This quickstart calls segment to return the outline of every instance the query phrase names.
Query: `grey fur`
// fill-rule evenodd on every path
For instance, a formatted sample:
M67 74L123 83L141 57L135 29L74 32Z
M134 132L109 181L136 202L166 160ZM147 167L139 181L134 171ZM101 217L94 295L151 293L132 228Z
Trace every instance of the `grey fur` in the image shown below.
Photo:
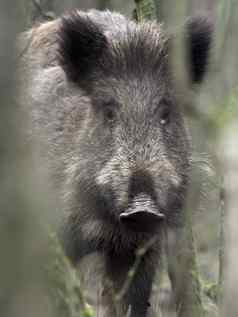
M163 238L163 226L167 225L171 228L181 225L180 214L185 198L190 165L190 145L188 136L175 92L173 78L169 63L169 38L165 35L161 26L154 23L137 24L116 13L93 11L86 13L77 11L70 17L76 19L84 18L94 24L107 40L107 45L93 67L76 78L73 82L63 65L67 58L59 47L64 41L61 19L41 25L21 36L20 47L27 46L21 69L27 74L27 84L24 77L23 86L27 86L22 97L22 102L31 114L32 122L31 134L43 141L43 149L40 156L47 160L54 185L57 191L64 214L61 236L66 253L75 264L86 255L96 251L104 257L106 276L104 295L104 301L108 305L105 316L124 317L130 306L130 317L145 317L155 272L160 266L160 257ZM154 232L140 232L132 230L120 222L120 214L131 206L140 204L141 197L152 197L154 206L165 215L166 221ZM128 273L136 258L136 251L155 237L154 242L148 249L143 257L132 283L121 302L114 307L112 295L120 291Z

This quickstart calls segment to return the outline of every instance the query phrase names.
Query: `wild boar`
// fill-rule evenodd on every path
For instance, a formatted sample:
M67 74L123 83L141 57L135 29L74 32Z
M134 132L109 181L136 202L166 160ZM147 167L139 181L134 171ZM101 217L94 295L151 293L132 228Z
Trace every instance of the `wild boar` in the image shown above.
M124 317L130 308L130 317L145 317L147 313L152 284L156 270L160 268L161 249L164 238L163 227L175 228L181 224L180 215L185 201L189 178L191 151L190 139L183 116L181 103L176 93L174 76L171 61L171 49L174 35L166 34L162 26L154 22L136 23L119 14L108 11L102 12L94 10L83 12L76 10L60 18L36 27L23 35L21 40L28 45L23 58L23 66L28 76L26 93L23 94L23 101L30 111L32 119L32 135L38 136L44 145L40 155L47 160L51 177L64 212L60 235L66 253L73 263L77 264L83 257L93 252L97 252L103 257L106 274L106 279L104 292L105 302L108 306L106 316ZM211 36L211 26L207 19L191 17L185 25L186 50L188 73L191 80L191 87L202 82L207 68ZM115 297L125 285L125 281L136 260L138 250L146 247L130 284L125 291L120 302L114 301Z

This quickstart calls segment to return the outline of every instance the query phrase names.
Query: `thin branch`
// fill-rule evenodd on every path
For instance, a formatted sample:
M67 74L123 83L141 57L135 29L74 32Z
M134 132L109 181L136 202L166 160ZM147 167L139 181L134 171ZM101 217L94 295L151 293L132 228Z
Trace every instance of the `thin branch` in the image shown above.
M54 16L53 12L45 12L42 7L39 1L37 0L31 0L35 8L38 12L40 17L41 17L45 20L51 20L55 18L55 14Z
M121 301L124 296L127 292L134 278L136 273L137 273L138 269L143 257L148 250L156 241L156 238L158 237L153 237L142 247L137 250L136 255L136 259L133 266L132 267L129 271L126 279L123 286L119 292L119 293L115 295L115 301L117 302Z

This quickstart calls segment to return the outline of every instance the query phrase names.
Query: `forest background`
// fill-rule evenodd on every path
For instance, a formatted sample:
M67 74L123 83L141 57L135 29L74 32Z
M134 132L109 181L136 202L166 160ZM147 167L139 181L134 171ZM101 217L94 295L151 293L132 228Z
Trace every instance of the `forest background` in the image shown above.
M24 118L16 117L18 87L16 83L16 72L19 55L16 51L14 42L17 35L34 24L55 18L64 12L73 8L87 9L92 8L116 10L130 17L137 3L153 3L156 11L154 16L167 27L175 27L187 16L202 12L212 16L215 22L214 44L213 49L211 71L194 107L189 115L189 122L193 137L194 150L199 168L194 171L194 189L192 214L192 224L196 253L196 274L199 274L199 288L201 292L199 300L203 301L203 293L206 298L204 302L213 308L208 311L223 316L238 316L238 303L233 299L238 298L238 235L237 231L238 219L238 137L238 93L237 89L238 49L237 33L238 21L238 3L234 0L219 0L163 1L141 1L109 0L72 1L68 0L25 0L21 1L0 1L0 41L1 45L0 58L1 71L0 76L1 105L0 126L0 186L1 190L0 209L0 248L1 252L0 273L0 316L93 316L94 312L88 306L76 272L64 257L54 235L47 237L45 223L54 223L56 215L51 212L51 203L43 175L35 177L31 157L32 149L22 147L21 127L24 123ZM46 268L47 274L42 273L41 266ZM216 303L220 309L216 309Z

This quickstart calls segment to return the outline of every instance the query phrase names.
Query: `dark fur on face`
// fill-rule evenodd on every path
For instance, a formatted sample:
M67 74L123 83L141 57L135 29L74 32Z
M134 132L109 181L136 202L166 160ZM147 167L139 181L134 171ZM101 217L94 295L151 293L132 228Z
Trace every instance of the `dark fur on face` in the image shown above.
M93 68L97 63L103 52L107 47L107 42L106 38L100 30L98 26L85 15L80 15L76 12L62 18L61 27L58 38L59 48L59 61L68 76L71 81L76 81L78 77L90 71L90 68Z
M59 50L59 61L65 70L70 79L74 81L88 73L96 66L100 66L106 72L110 74L125 71L134 72L138 75L143 76L144 71L156 72L166 60L169 54L168 49L170 38L164 34L163 29L158 24L149 22L138 25L132 22L127 22L126 26L122 26L122 30L119 29L117 33L112 37L107 38L106 34L110 33L110 26L107 26L109 30L105 30L105 25L98 23L88 15L82 14L80 11L76 11L62 18L60 30L58 34ZM185 32L191 80L195 83L201 82L206 72L213 28L212 22L209 18L202 16L188 19L185 25Z
M208 67L209 61L209 52L211 48L213 28L213 24L211 20L207 17L201 16L196 17L188 19L186 24L187 32L188 57L189 61L190 71L190 77L193 83L201 83L202 79L203 79Z

